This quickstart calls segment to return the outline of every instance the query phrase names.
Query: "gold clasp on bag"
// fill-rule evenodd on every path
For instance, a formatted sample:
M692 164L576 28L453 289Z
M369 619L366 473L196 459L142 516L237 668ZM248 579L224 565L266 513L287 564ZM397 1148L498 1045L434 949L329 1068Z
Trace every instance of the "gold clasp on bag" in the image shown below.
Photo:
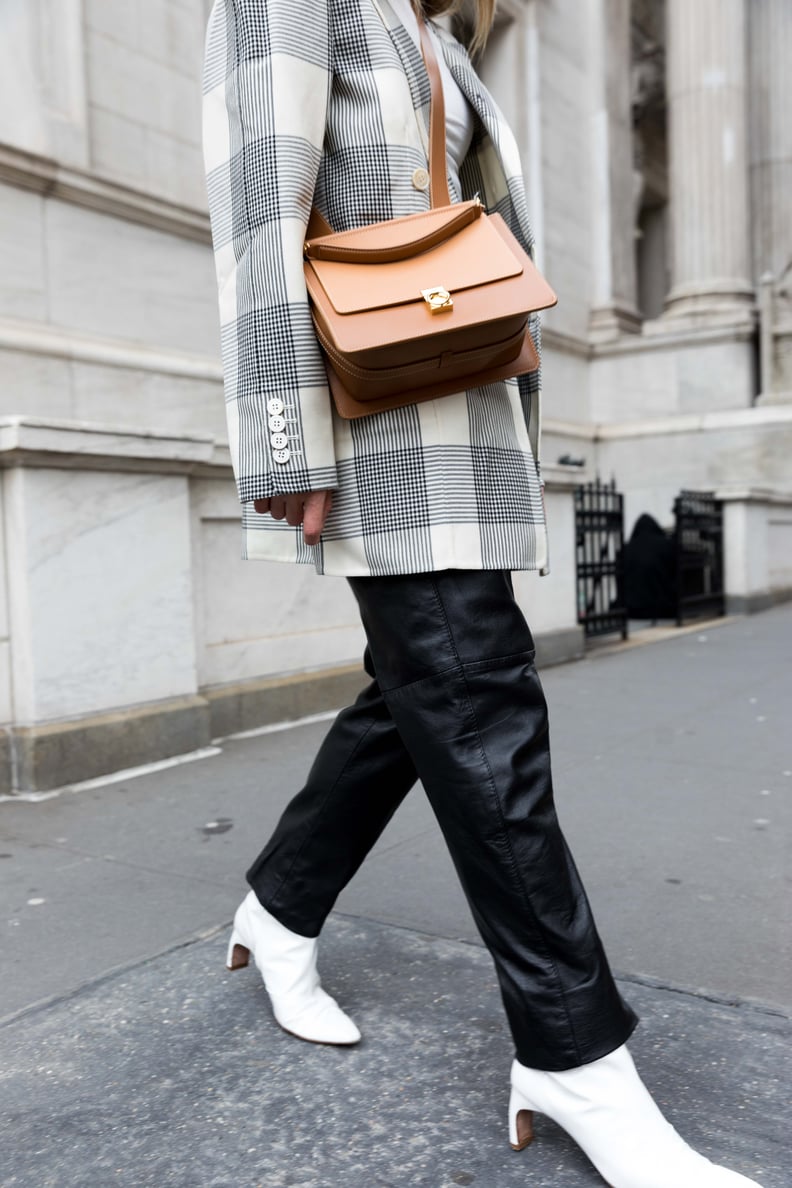
M422 290L422 295L432 314L437 314L452 309L454 304L451 295L448 290L441 286L437 286L433 288Z

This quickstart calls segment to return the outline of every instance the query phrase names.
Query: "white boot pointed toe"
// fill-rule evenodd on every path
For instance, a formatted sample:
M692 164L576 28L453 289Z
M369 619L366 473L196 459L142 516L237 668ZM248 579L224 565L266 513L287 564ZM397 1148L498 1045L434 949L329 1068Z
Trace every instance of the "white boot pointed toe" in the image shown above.
M531 1069L515 1061L512 1067L509 1117L510 1139L514 1149L521 1150L533 1141L533 1112L547 1114L577 1142L611 1188L761 1188L753 1181L716 1165L690 1148L663 1116L639 1077L625 1045L607 1056L584 1066L557 1073Z
M312 1042L344 1046L352 1046L361 1041L361 1034L354 1022L341 1010L336 1001L320 988L307 1006L296 1014L287 1013L273 1003L275 1018L283 1029L293 1035Z
M323 990L316 967L318 939L304 937L290 931L263 908L251 890L237 909L228 950L227 967L233 970L247 966L251 952L272 1003L274 1016L281 1027L292 1035L311 1042L347 1046L358 1043L362 1037L355 1024L341 1009L333 998Z

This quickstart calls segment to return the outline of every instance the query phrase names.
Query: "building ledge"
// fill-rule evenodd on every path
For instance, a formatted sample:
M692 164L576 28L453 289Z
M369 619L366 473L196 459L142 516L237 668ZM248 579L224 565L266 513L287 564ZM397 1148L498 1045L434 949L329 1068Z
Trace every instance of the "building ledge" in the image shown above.
M774 505L786 507L792 506L792 487L788 491L766 488L756 488L744 486L736 487L717 488L714 493L716 499L725 503L750 503L762 505Z
M0 418L0 468L20 466L49 467L90 470L111 470L185 474L231 468L228 446L209 435L195 434L173 434L165 431L145 430L86 422L72 422L29 417Z
M154 347L127 339L118 339L45 323L0 317L0 349L82 363L169 375L195 380L222 382L222 367L218 357L195 355L163 347Z
M54 160L5 145L0 145L0 181L128 221L148 226L173 235L207 244L212 243L208 214L100 177L94 174L65 166Z
M633 438L699 433L718 430L737 430L761 428L792 428L792 404L753 406L749 408L707 413L679 413L664 417L609 423L582 423L543 417L543 434L580 440L592 443Z
M592 353L595 358L634 354L662 350L674 350L687 346L695 347L726 342L750 343L755 333L755 321L752 316L743 313L741 317L729 320L717 319L702 319L698 323L686 322L682 319L659 319L644 322L640 334L622 334L619 338L593 344Z

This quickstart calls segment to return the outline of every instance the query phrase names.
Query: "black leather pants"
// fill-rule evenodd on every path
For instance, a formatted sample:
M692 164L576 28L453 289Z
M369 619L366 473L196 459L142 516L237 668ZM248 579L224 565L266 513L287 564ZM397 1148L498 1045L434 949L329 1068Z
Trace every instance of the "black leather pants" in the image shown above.
M336 719L319 751L304 788L288 805L271 840L248 873L248 881L265 907L293 932L317 936L340 891L353 875L418 776L421 780L442 830L481 935L493 958L519 1061L532 1067L559 1071L598 1059L626 1041L638 1021L615 987L583 887L557 821L552 792L546 703L533 663L533 637L513 597L510 574L501 571L449 570L423 574L349 579L359 606L368 641L365 664L373 683Z

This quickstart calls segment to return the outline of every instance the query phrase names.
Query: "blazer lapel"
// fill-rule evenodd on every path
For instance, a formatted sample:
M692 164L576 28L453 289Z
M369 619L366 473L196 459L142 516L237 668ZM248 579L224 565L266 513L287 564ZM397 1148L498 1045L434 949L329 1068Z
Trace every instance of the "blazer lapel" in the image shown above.
M406 72L422 136L428 145L431 94L428 76L421 52L404 26L389 0L372 0L372 4L379 14L389 34ZM453 76L487 131L496 143L498 120L492 99L470 66L464 51L440 31L440 39L443 56Z
M504 211L512 230L529 246L533 241L527 216L519 151L514 137L495 101L470 64L467 54L454 38L439 29L439 39L446 64L480 123L483 136L475 135L468 162L474 155L477 159L471 174L475 179L468 197L478 190L487 207L501 209L505 201L509 209ZM428 159L431 91L428 76L421 53L388 0L370 0L387 30L407 76L420 135Z
M419 131L428 159L429 153L429 136L431 93L428 75L420 51L388 0L372 0L373 5L383 22L404 68L411 94Z

